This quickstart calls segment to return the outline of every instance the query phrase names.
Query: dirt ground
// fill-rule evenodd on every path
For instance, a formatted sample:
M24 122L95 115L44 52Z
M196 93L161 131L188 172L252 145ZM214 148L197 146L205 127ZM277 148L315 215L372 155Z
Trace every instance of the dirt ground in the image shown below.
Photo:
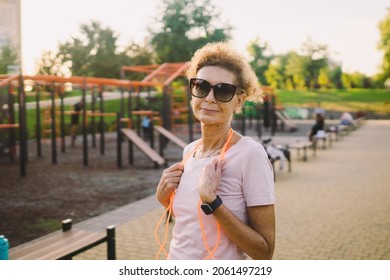
M12 161L4 155L0 157L0 235L5 235L12 247L34 239L61 228L61 220L71 218L76 223L93 217L153 194L157 185L164 167L155 168L153 163L135 147L134 152L134 165L129 165L127 160L128 150L128 145L124 142L122 155L123 167L117 168L116 145L116 140L114 136L106 136L104 156L100 154L99 140L98 136L95 149L91 145L91 139L89 139L88 156L88 167L83 166L82 138L78 138L76 147L70 147L70 139L67 139L66 152L62 153L60 147L60 140L57 141L57 163L52 165L51 140L46 140L42 146L43 150L42 157L37 156L36 140L29 142L28 154L27 175L23 179L19 174L19 160ZM180 160L182 152L180 148L169 143L164 151L164 155L169 164Z

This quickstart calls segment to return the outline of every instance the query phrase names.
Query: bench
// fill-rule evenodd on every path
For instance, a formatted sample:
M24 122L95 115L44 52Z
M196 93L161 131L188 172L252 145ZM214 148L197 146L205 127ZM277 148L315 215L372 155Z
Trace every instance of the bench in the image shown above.
M289 149L295 149L298 151L298 155L300 154L300 150L303 150L303 161L307 161L307 149L309 148L313 148L313 156L315 156L316 150L316 145L312 144L314 143L310 141L304 142L297 142L289 144L288 145Z
M67 219L62 222L62 230L53 233L21 245L10 249L9 254L9 258L12 260L70 260L75 256L85 251L102 243L107 242L107 260L116 260L115 239L115 226L108 226L105 231L89 231L82 229L78 229L72 228L72 219Z
M337 126L330 126L326 131L329 136L330 146L332 142L333 141L338 141L339 139L339 132Z
M343 125L337 125L337 129L339 133L339 136L342 137L349 134L350 130L349 126Z
M313 137L314 141L313 142L313 147L314 145L316 149L317 147L317 143L321 141L322 141L322 148L325 149L326 149L326 146L328 139L329 134L325 131L323 130L319 130L316 135ZM329 140L329 145L331 145L331 140Z

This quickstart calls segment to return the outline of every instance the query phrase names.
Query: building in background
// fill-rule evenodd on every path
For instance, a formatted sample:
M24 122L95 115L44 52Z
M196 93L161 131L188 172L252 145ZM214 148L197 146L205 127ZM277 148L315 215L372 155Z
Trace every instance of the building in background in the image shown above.
M3 46L10 44L15 51L18 57L18 65L13 65L9 67L10 72L18 72L21 68L22 63L21 40L21 0L0 0L0 51Z

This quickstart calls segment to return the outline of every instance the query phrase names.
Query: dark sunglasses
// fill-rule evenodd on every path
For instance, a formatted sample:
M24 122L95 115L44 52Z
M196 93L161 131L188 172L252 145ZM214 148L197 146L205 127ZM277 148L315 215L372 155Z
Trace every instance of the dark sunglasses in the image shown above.
M191 78L189 83L190 91L191 95L198 98L202 98L207 96L213 88L214 95L217 100L221 102L230 102L233 98L238 88L234 85L226 83L218 83L212 86L208 81L201 79L195 78Z

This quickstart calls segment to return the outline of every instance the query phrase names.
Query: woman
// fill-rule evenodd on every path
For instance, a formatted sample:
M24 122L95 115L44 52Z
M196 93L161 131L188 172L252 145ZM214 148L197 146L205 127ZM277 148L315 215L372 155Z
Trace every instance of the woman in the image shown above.
M244 137L230 128L234 112L240 111L246 99L255 100L260 98L257 89L257 79L254 73L243 57L224 43L209 44L197 51L192 59L187 75L190 81L190 89L192 97L191 104L195 116L201 123L201 139L189 144L184 150L185 160L164 170L156 192L157 198L164 207L172 207L175 221L168 259L245 259L247 255L254 259L271 259L274 251L275 235L274 192L273 170L263 146L248 137Z
M323 131L324 129L324 119L323 115L317 113L315 116L315 124L312 126L310 131L308 135L309 141L313 141L314 140L314 136L316 136L319 131Z

